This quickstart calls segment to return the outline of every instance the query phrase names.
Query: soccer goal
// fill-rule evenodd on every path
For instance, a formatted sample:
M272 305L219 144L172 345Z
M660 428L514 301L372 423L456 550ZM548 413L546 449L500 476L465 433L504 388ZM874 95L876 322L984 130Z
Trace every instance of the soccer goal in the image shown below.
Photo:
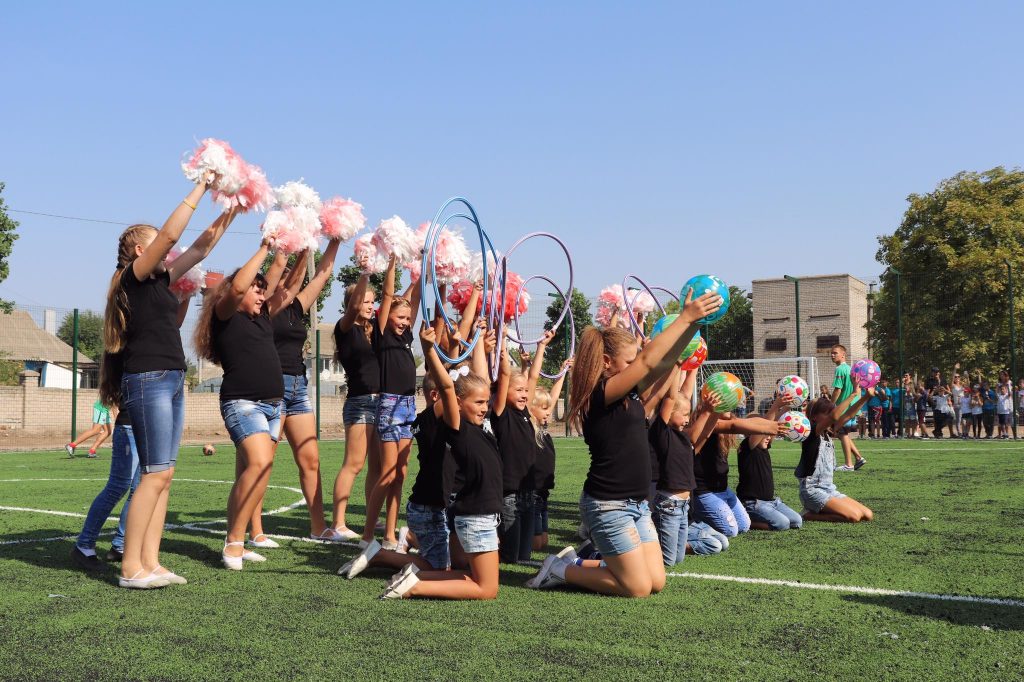
M825 378L819 374L817 357L796 357L788 358L725 360L708 360L700 367L696 388L698 392L709 376L717 372L729 372L737 376L748 391L747 402L737 411L741 414L763 413L770 404L778 381L786 375L795 374L800 376L807 382L811 397L817 398L821 392L820 385L828 378L827 384L831 385L831 376Z

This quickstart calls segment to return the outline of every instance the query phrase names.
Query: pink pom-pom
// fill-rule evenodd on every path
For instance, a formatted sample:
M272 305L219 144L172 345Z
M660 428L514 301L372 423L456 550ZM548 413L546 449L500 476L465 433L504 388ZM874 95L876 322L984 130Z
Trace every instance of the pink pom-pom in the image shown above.
M336 239L346 242L350 240L365 227L366 219L362 211L362 205L350 199L339 197L334 197L323 203L320 213L321 235L328 239Z
M173 283L169 287L170 291L176 295L179 301L183 301L201 291L204 287L207 273L202 268L202 263L198 263L183 274ZM164 263L168 268L185 250L175 247L166 255Z
M379 251L390 256L394 255L398 263L407 263L421 255L416 236L403 220L399 216L394 216L381 222L373 233L373 241Z
M639 313L648 314L654 311L657 304L654 298L645 290L629 289L628 294L628 300L634 313Z
M366 261L363 272L374 274L385 272L388 266L390 259L388 255L381 252L377 247L373 239L373 234L364 234L354 242L354 250L357 262Z
M472 282L465 280L461 280L448 287L448 300L460 313L464 313L474 286Z
M595 320L601 327L606 327L610 324L612 316L616 312L620 314L619 322L619 326L623 326L625 310L625 305L622 287L619 283L605 288L599 293L597 311L595 316Z
M521 297L519 293L523 288L524 280L516 273L509 271L506 278L505 293L502 312L505 322L511 322L515 316L517 299L519 316L527 312L530 299L528 292L523 291ZM459 312L464 313L474 286L472 282L464 279L449 285L448 299ZM478 300L476 311L479 315L483 305L483 300ZM493 295L490 288L487 293L489 298ZM490 301L488 301L488 315L490 310Z
M238 194L238 203L245 212L254 210L264 212L270 210L276 203L274 192L262 169L255 165L247 164L246 171L246 181Z
M270 211L262 227L264 236L273 240L273 244L276 249L288 254L298 253L307 249L316 249L320 226L318 213L314 209L303 206L291 206L286 208Z

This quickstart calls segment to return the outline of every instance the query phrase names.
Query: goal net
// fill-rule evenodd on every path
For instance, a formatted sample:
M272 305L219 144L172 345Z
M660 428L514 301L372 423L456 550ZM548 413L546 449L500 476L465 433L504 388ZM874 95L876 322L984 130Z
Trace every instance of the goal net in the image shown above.
M747 401L736 411L741 415L762 413L766 411L772 400L778 381L786 375L795 374L801 377L807 382L812 399L820 396L822 383L831 385L831 376L823 376L819 373L817 357L800 357L793 358L722 360L706 361L699 369L696 390L699 396L699 390L710 376L717 372L730 372L740 379L747 390Z

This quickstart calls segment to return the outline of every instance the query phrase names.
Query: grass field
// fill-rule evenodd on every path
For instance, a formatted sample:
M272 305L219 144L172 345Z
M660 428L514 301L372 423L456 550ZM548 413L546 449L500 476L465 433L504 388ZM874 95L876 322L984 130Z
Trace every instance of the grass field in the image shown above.
M631 601L566 591L530 591L522 586L534 568L504 567L498 600L487 603L376 600L388 574L372 571L350 582L334 574L356 549L289 540L267 553L269 560L236 574L220 567L224 506L234 468L229 445L207 459L195 448L183 449L172 493L164 551L164 565L189 578L189 585L148 592L115 589L113 575L94 577L75 570L68 559L71 540L53 538L77 534L90 502L106 480L109 458L69 460L55 452L0 454L0 678L34 680L139 679L155 680L264 679L712 679L716 680L953 679L1021 679L1024 663L1024 447L1012 443L863 443L869 465L857 473L837 474L838 486L875 510L876 522L854 526L814 524L786 533L750 532L719 557L690 557L674 571L664 592L646 600ZM552 497L552 543L575 543L576 501L587 466L586 450L580 440L558 441L558 488ZM268 510L299 502L296 468L283 448L267 499ZM779 495L797 508L794 446L782 443L773 449ZM268 533L299 537L309 533L304 506L268 517ZM326 488L340 465L342 445L322 444ZM754 584L702 578L695 574L789 581L795 584ZM1011 600L1002 604L936 598L934 594ZM794 583L875 588L869 591L808 589ZM351 524L361 526L362 497L353 499ZM927 593L932 597L889 593L885 590ZM109 534L100 539L101 555L109 546ZM208 530L179 528L193 522Z

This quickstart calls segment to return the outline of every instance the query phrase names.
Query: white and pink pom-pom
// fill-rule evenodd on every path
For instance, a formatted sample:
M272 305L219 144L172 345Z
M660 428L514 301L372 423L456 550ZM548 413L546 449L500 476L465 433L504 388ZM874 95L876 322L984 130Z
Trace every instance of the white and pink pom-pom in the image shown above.
M388 266L390 259L388 255L380 251L374 241L373 234L368 233L363 235L355 241L354 246L355 255L357 262L362 262L365 257L366 262L363 272L371 274L376 274L385 272Z
M506 323L512 321L516 313L516 306L518 298L518 312L520 316L527 312L531 296L523 288L524 280L516 273L509 271L506 278L504 301L502 303L502 314ZM469 301L474 286L472 282L463 279L454 283L449 286L448 300L462 313L464 313ZM477 304L476 311L478 315L483 307L482 296ZM488 288L487 295L489 299L492 295L492 290ZM490 310L490 300L488 301L488 315Z
M437 278L440 283L451 284L464 278L470 269L470 253L461 234L456 233L444 227L440 233L436 242L434 253L434 265Z
M246 180L237 197L237 202L245 212L254 210L267 213L275 204L276 200L273 189L261 168L252 164L246 164Z
M448 287L448 300L460 314L464 313L474 286L472 282L465 280L461 280L454 283ZM479 304L477 309L479 312Z
M170 291L176 295L179 301L183 301L193 296L204 288L207 273L202 267L201 261L183 274L173 283L169 287ZM169 266L185 251L174 246L164 259L165 266Z
M655 309L657 304L653 296L645 290L629 289L628 294L628 300L634 313L638 313L647 314L652 313Z
M323 203L320 211L321 235L328 239L336 239L346 242L350 240L365 227L366 219L362 211L362 205L350 199L339 197L334 197Z
M318 213L309 207L299 206L290 207L274 210L269 212L262 228L265 237L272 239L274 248L290 255L308 249L316 249L318 245L318 237L320 226Z
M390 256L394 255L399 263L406 263L420 256L420 250L417 246L416 235L399 216L394 216L381 222L373 233L373 240L378 250Z
M625 306L622 287L619 283L605 288L599 293L597 311L595 316L595 320L601 327L606 327L610 324L612 316L617 311L620 315L620 323L621 317L625 312Z
M277 203L283 207L303 207L315 210L318 214L321 208L321 201L317 192L307 184L300 181L290 181L274 189Z

